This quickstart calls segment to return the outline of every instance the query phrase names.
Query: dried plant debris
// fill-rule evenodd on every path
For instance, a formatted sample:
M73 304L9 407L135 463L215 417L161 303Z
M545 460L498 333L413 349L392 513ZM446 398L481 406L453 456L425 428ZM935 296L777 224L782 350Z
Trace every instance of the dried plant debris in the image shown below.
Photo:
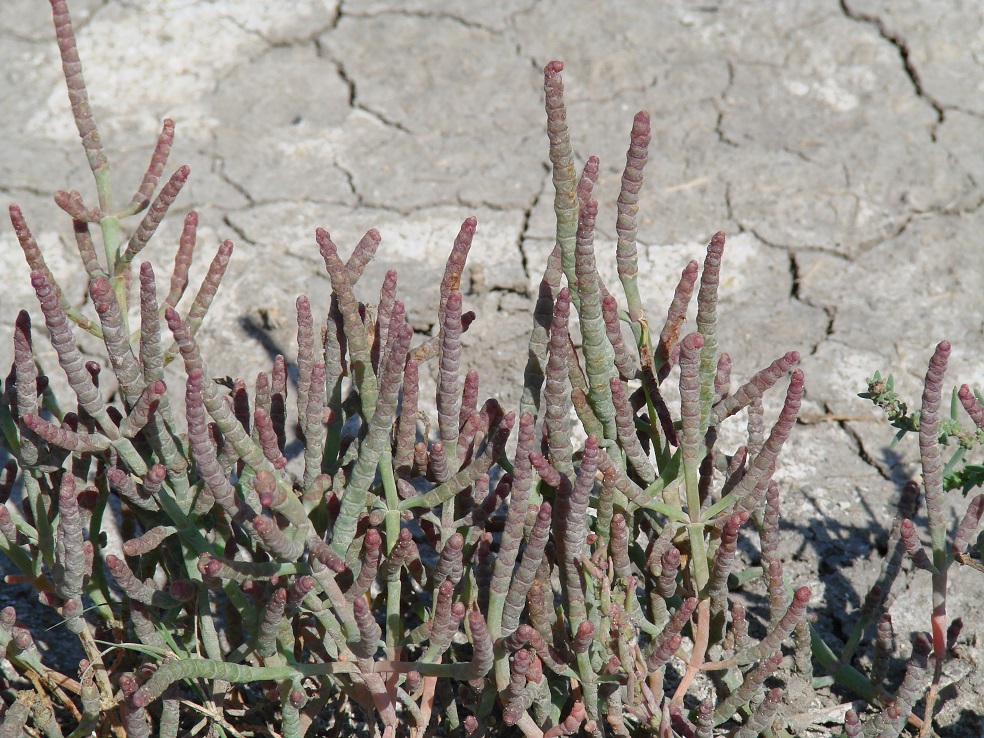
M955 463L943 466L939 443L955 437L969 447L982 431L962 432L940 416L941 392L949 345L941 342L933 358L918 419L876 377L869 392L903 430L918 431L932 547L926 551L914 527L915 485L904 495L884 566L844 650L836 655L809 624L810 589L790 587L777 552L782 493L772 478L802 403L805 379L795 352L785 353L731 393L731 358L719 350L718 290L726 253L724 233L712 236L702 261L687 264L661 325L639 292L635 218L652 134L646 113L634 117L618 203L616 258L624 308L596 266L597 158L575 171L560 62L548 63L543 78L558 230L535 303L521 406L516 413L483 396L478 372L461 373L463 337L471 321L460 282L479 223L465 219L441 280L437 335L416 346L393 270L386 274L374 312L358 301L354 288L382 240L372 229L345 259L326 230L314 234L333 288L328 315L316 317L306 296L297 297L297 393L289 399L284 357L254 379L213 380L197 338L234 250L231 241L221 244L196 295L184 301L199 216L187 214L166 296L159 301L157 272L142 258L191 172L184 165L163 181L176 124L167 119L137 193L121 208L112 199L111 171L89 103L65 0L50 0L72 109L97 188L98 203L86 203L78 192L58 192L56 200L72 219L95 317L68 304L17 206L10 217L28 262L47 333L72 395L55 398L35 353L35 332L25 311L16 318L13 364L0 405L1 442L11 458L0 474L0 548L17 570L85 651L76 675L48 667L13 607L0 610L0 647L19 678L3 691L0 736L46 736L316 735L358 713L366 734L389 736L789 736L806 727L786 706L786 691L837 682L869 707L866 726L854 709L838 716L847 735L895 736L910 730L931 733L933 707L946 696L940 670L957 636L946 610L947 571L954 561L978 566L976 537L984 496L978 496L951 536L940 503ZM932 634L917 634L903 679L890 689L885 680L896 641L887 605L905 555L933 578ZM730 455L717 447L718 427L747 408L747 441ZM436 419L424 418L420 408L419 366L436 364ZM97 335L106 346L105 367L84 360L75 328ZM112 515L125 533L121 556L108 551L101 526ZM982 400L964 386L957 395L979 429L984 427ZM297 421L298 468L287 462L288 417ZM785 393L771 428L764 417L763 395ZM183 364L184 387L165 386L164 365ZM119 390L107 397L99 371L113 371ZM857 655L871 644L870 679L857 666ZM696 331L684 334L687 310L696 293ZM143 215L125 244L119 221ZM748 592L766 593L765 608L748 608ZM587 440L574 443L572 408ZM20 507L8 500L16 484L24 489ZM126 285L136 269L137 304ZM99 251L89 225L99 224Z

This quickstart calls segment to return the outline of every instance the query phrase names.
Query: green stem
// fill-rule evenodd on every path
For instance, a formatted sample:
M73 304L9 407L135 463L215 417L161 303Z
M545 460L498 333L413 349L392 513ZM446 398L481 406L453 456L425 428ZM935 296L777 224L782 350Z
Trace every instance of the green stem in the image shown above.
M111 274L115 274L122 240L119 218L115 213L110 169L108 165L93 171L97 188L100 210L103 214L99 221L102 237L107 271ZM121 274L111 278L110 282L117 301L120 306L125 326L129 334L128 319L128 304L125 280Z
M27 494L37 533L38 545L45 565L49 571L53 570L54 558L54 537L48 510L44 503L45 494L41 489L38 479L29 472L23 475L24 484Z
M397 490L392 461L392 451L387 443L381 455L379 466L386 503L385 524L385 554L390 555L399 537L401 526L400 502ZM389 653L395 655L397 646L404 633L401 612L402 589L400 572L387 579L386 620L385 644Z
M108 589L102 559L102 547L94 544L98 541L102 526L102 520L109 497L108 491L104 490L99 495L91 516L89 534L89 540L94 543L92 569L86 592L92 600L104 621L108 622L114 619L113 611L109 604Z
M848 688L871 705L876 706L881 705L881 699L875 688L867 678L856 669L848 664L842 663L820 636L812 624L810 628L811 646L812 654L834 679L839 684Z

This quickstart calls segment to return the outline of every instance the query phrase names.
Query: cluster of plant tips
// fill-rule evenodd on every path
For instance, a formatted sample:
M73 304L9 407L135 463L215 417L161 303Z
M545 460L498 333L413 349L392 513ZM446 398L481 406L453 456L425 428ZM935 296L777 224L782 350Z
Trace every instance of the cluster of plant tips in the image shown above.
M835 654L809 623L810 589L789 587L779 554L780 488L772 477L801 407L805 378L796 352L786 353L743 382L733 381L716 320L725 235L714 234L702 259L685 265L668 309L658 314L645 305L638 282L637 207L651 136L648 114L634 116L617 207L618 291L600 278L595 259L597 157L575 170L559 61L545 66L544 84L557 235L534 306L521 403L515 411L483 397L478 372L462 373L462 336L475 317L463 305L461 282L478 223L463 221L441 280L436 334L416 344L393 270L385 274L375 306L358 302L354 289L382 239L370 229L345 258L323 228L314 237L331 281L331 309L316 319L306 296L296 299L296 367L278 355L269 371L224 384L210 378L227 367L206 367L197 335L234 251L231 241L220 245L197 292L186 299L198 214L188 212L166 290L158 267L140 259L191 172L180 166L160 188L176 126L166 120L141 185L125 206L114 200L110 168L91 109L65 0L50 0L71 107L96 185L97 200L58 191L55 202L70 216L88 287L88 306L74 306L52 275L19 207L10 207L11 222L29 265L45 331L38 331L25 310L15 319L14 362L0 400L0 441L9 458L0 475L0 551L59 617L58 634L76 635L86 656L72 675L46 665L14 606L0 610L0 652L18 676L0 689L0 737L315 736L341 710L369 736L526 736L781 737L806 728L786 707L784 693L794 682L811 691L834 683L857 699L837 729L849 736L929 735L947 651L956 635L946 616L948 566L967 553L984 509L982 494L950 537L942 511L940 388L949 345L942 342L933 358L917 425L923 461L923 488L907 486L879 581L864 600L852 640ZM893 644L890 591L906 555L933 577L932 633L916 635L902 682L885 679ZM46 334L72 394L56 398L35 350L38 332ZM436 419L426 416L418 378L427 361L436 366ZM920 491L925 492L933 548L926 554L911 522ZM741 414L746 440L730 454L717 446L718 431ZM86 362L76 340L80 330L102 339L106 362ZM966 387L957 394L978 428L984 427L984 405ZM871 391L904 422L912 421L884 383ZM768 422L762 400L767 393L785 393L778 416ZM165 384L164 367L172 361L183 367L183 385ZM122 549L112 549L103 530L111 520L123 534ZM299 457L284 456L292 432L302 442ZM688 310L695 301L697 330L684 334ZM765 606L745 609L752 591Z

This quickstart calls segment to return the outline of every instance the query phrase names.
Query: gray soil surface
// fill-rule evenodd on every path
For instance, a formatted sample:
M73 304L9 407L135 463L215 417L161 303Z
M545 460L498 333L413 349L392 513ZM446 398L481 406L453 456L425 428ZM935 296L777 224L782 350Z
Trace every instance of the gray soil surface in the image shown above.
M376 286L387 268L397 268L411 321L423 333L433 325L441 267L462 219L474 214L480 222L467 273L466 307L479 315L466 337L465 367L481 369L483 390L514 409L520 392L532 298L553 239L552 191L547 165L541 69L551 59L564 59L569 118L577 159L600 156L598 257L605 277L614 285L614 205L633 113L649 110L655 132L640 207L641 276L649 313L662 314L681 269L718 229L727 232L720 335L739 382L789 349L800 350L808 382L804 410L777 472L784 492L784 554L793 586L810 585L813 609L832 644L845 637L880 563L902 481L919 474L912 437L889 451L893 432L858 394L875 369L893 373L905 398L915 404L933 346L944 338L954 345L947 386L984 379L984 208L984 4L954 0L774 0L638 1L300 0L78 0L71 2L92 103L115 170L119 199L138 184L163 118L174 118L178 132L168 169L190 164L191 180L147 253L162 274L171 264L183 213L195 208L202 218L194 285L221 239L237 244L229 274L201 333L211 374L253 377L279 352L292 355L294 296L302 292L323 312L330 290L313 232L325 226L345 254L371 226L384 236L377 260L360 284ZM54 190L77 188L90 200L94 190L68 109L46 2L1 0L0 16L0 202L20 204L57 278L80 305L84 291L69 220L51 201ZM937 718L943 736L984 736L984 673L977 666L984 627L984 577L959 566L952 570L948 607L965 625L945 682L956 681L956 693ZM17 310L26 305L41 324L20 250L10 226L0 226L0 333L9 337ZM930 627L930 576L905 565L892 610L903 658L911 648L906 634ZM0 584L0 604L26 598L26 591ZM0 365L9 366L11 347L0 344ZM968 501L953 493L955 517Z

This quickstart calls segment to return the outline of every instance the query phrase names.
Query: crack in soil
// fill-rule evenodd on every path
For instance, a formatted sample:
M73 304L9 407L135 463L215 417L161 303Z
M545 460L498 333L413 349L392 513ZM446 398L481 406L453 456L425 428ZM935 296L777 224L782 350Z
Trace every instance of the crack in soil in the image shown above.
M225 214L222 219L223 224L237 235L238 239L247 244L253 246L257 246L256 242L248 237L243 229L236 225L232 220L230 214Z
M863 441L858 433L848 425L848 420L838 418L834 410L827 402L823 403L824 412L830 416L836 418L835 422L837 426L847 437L855 447L858 458L865 464L870 467L883 479L894 484L897 480L893 479L891 475L868 453L864 447Z
M905 37L900 33L895 33L890 30L882 18L874 14L868 14L852 9L849 4L848 0L839 0L839 5L844 16L853 21L873 26L881 38L893 46L897 51L905 73L911 84L917 97L925 101L934 111L937 119L930 133L931 140L936 143L939 126L945 121L945 107L925 89L918 71L912 58L912 52Z
M732 61L726 60L726 66L728 74L728 81L724 88L718 97L720 101L720 106L717 110L717 116L714 129L720 143L733 148L739 148L739 143L728 137L724 131L724 121L726 105L726 97L734 85L735 77L735 69Z
M387 8L375 12L361 13L346 12L344 8L340 9L339 16L343 13L350 18L376 18L388 16L397 16L427 20L448 20L470 29L479 30L495 35L501 35L503 32L466 19L460 16L446 12L433 12L410 10L399 8Z
M314 40L317 53L330 61L335 65L337 73L342 81L348 88L349 96L348 102L351 108L365 112L386 127L391 128L407 135L411 135L412 131L398 121L392 120L358 100L357 84L342 62L328 53L319 40Z
M224 158L220 156L215 156L213 160L213 170L221 179L245 198L248 204L247 209L255 207L257 203L251 194L244 185L235 180L226 172Z

